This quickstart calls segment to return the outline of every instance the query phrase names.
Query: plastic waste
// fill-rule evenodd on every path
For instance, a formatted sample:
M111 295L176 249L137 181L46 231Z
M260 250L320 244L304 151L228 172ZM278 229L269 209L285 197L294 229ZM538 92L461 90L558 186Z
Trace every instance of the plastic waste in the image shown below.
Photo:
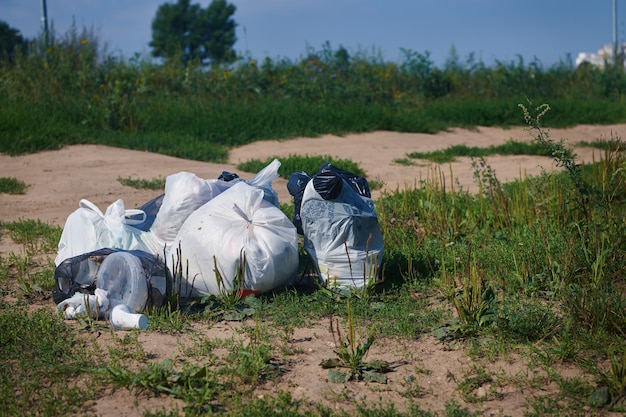
M123 304L129 306L133 312L141 312L145 308L148 298L148 288L146 275L139 258L128 252L113 252L103 260L96 276L96 288L99 288L107 292L109 302L112 307L118 304Z
M58 246L55 261L57 266L66 259L103 248L114 248L128 250L140 250L158 255L162 253L164 245L157 237L136 227L147 220L147 216L138 209L126 210L123 200L119 199L109 206L104 214L94 203L82 198L79 203L79 208L69 215L66 220Z
M192 173L183 171L167 176L165 185L164 196L161 202L160 207L151 226L150 231L157 237L165 242L171 242L175 238L178 231L190 214L230 186L228 182L220 180L205 180Z
M61 302L57 306L57 311L63 314L65 319L73 319L80 315L90 315L93 317L103 318L106 312L109 308L108 296L105 290L96 289L94 294L85 294L77 292L71 297Z
M117 330L126 330L137 329L144 330L148 328L149 324L147 318L144 314L134 313L129 305L117 304L112 309L110 313L109 320L113 328Z
M319 275L325 285L334 287L359 289L377 280L384 248L383 238L367 181L363 178L325 163L315 176L307 182L305 176L301 175L292 176L293 183L290 192L295 198L300 199L300 207L295 220L300 221L304 239L304 248L314 262Z
M58 304L78 293L85 295L93 295L96 288L96 279L101 266L106 257L113 253L124 251L119 249L104 248L64 260L55 270L54 276L55 284L52 293L53 301ZM167 269L161 258L146 252L134 250L128 252L139 259L146 276L148 288L148 299L146 307L152 306L157 307L162 306L168 295Z
M244 182L239 182L191 214L180 230L167 256L184 267L185 275L182 282L174 282L173 286L182 296L195 295L219 295L220 291L239 290L251 290L263 292L279 288L296 276L299 261L296 229L287 216L278 208L264 198L265 191ZM243 284L235 281L238 272L245 261L245 276Z

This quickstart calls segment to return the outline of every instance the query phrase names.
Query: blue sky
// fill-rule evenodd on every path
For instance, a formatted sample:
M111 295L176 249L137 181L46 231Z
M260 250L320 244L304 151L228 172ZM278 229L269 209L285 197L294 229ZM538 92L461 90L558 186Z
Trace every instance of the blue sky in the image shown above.
M471 53L488 65L496 61L510 62L521 55L527 63L536 58L548 67L570 54L574 60L579 52L595 52L603 46L612 42L612 0L328 0L230 0L237 8L233 18L238 23L235 50L240 54L246 52L257 60L265 57L297 60L304 55L308 46L318 51L327 40L333 49L343 46L351 53L364 52L369 56L380 54L385 61L402 61L401 47L423 53L428 51L436 66L443 65L453 44L463 63ZM57 34L63 34L71 25L73 18L79 27L93 27L100 39L108 44L108 51L130 57L136 52L148 54L152 20L162 0L47 0L48 16ZM41 27L41 0L0 0L0 18L29 38L37 35ZM618 39L623 42L626 37L626 1L618 0ZM206 7L210 0L192 1Z

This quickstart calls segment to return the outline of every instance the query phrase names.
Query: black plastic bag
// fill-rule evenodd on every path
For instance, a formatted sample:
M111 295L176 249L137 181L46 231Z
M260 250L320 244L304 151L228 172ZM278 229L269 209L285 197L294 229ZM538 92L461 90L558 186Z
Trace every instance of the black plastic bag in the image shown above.
M157 257L147 252L136 250L125 251L120 249L105 248L66 259L56 267L54 276L55 284L51 294L56 305L71 297L77 292L89 295L94 295L96 287L96 275L100 265L107 256L115 252L127 252L139 258L147 279L148 289L148 299L146 307L160 307L168 297L171 290L168 277L166 265Z
M291 174L287 186L288 191L294 198L294 218L293 222L296 227L298 234L303 235L302 223L300 210L304 191L308 183L313 179L313 186L323 199L328 201L336 199L341 193L344 185L344 180L358 194L364 197L371 198L371 192L368 183L366 179L350 172L334 166L329 163L323 163L321 169L312 177L303 171Z

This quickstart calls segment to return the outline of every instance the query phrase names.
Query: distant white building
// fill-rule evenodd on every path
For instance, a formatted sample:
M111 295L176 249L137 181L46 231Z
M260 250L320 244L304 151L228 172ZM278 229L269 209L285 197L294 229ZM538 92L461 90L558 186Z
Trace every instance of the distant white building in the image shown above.
M575 61L576 67L586 62L604 69L605 62L613 63L613 44L607 44L602 47L597 53L580 52L577 57ZM623 57L626 50L626 43L621 43L623 44L618 45L618 51Z

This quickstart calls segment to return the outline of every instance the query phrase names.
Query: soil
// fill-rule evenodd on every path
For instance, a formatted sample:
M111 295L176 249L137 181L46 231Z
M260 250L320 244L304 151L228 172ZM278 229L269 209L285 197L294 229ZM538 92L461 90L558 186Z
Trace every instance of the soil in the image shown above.
M159 195L160 191L135 189L121 184L119 178L145 179L163 178L181 171L192 172L203 178L217 178L222 171L236 172L246 180L254 175L237 171L236 164L252 158L261 159L294 155L328 155L357 162L365 170L367 177L384 183L383 188L372 192L375 200L381 193L413 187L421 180L433 178L443 181L448 188L476 190L471 162L467 157L441 167L417 159L414 166L395 163L409 152L437 150L456 144L484 147L503 143L510 139L532 141L532 136L521 127L506 129L481 127L474 130L454 129L434 135L380 131L363 134L257 142L232 150L228 164L204 163L144 152L93 145L68 146L58 150L14 157L0 154L0 177L14 177L29 185L24 195L0 194L0 220L9 221L36 219L62 227L68 215L77 209L80 199L90 200L103 210L117 199L122 199L127 209L136 207ZM321 404L336 409L353 410L356 404L379 404L392 403L401 411L413 400L422 409L445 414L445 404L454 399L462 406L486 416L500 415L523 416L531 399L538 396L558 398L559 388L555 379L534 367L528 367L528 358L511 353L497 360L470 356L466 346L446 344L429 335L418 335L412 340L376 340L367 358L384 360L396 364L387 384L361 382L333 383L327 381L327 371L320 366L320 361L334 356L335 345L328 323L317 323L308 327L296 329L282 340L292 351L282 357L284 371L280 377L262 384L254 393L259 397L274 395L279 390L287 391L306 404ZM138 337L144 349L153 360L181 357L181 347L192 343L191 334L224 338L241 337L241 323L224 321L213 324L195 324L189 335L171 335L142 331ZM168 397L150 398L122 390L105 393L95 401L85 404L86 413L104 416L141 416L145 410L182 409L183 403ZM602 126L583 125L567 129L552 129L549 136L555 140L566 139L568 146L574 147L580 161L588 162L602 158L603 151L575 146L578 142L621 137L626 133L626 124ZM530 156L491 156L486 159L502 182L556 168L550 158ZM470 380L478 368L486 369L492 378L471 389L469 394L477 400L468 402L461 395L460 383ZM556 367L563 379L574 376L588 378L584 371L569 364L563 364ZM291 202L285 180L277 179L272 184L281 202ZM4 236L0 236L0 257L22 249ZM102 332L97 340L103 346L112 342L112 333ZM51 299L44 307L55 308Z

